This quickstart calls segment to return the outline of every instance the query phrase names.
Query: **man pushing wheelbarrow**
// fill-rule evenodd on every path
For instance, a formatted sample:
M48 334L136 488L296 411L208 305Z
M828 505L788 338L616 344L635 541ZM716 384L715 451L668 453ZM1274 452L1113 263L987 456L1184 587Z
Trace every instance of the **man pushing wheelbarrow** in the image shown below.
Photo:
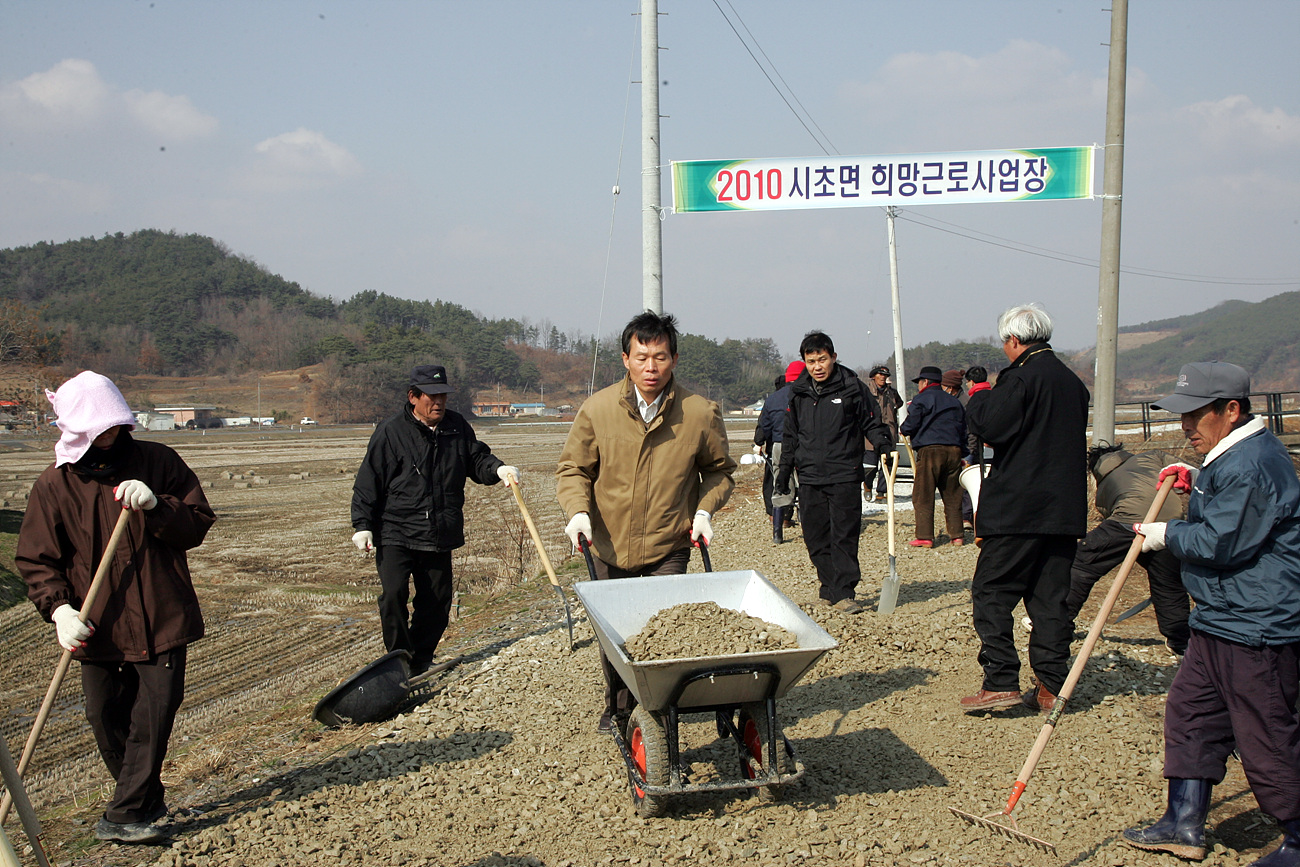
M737 463L731 458L720 406L676 383L672 374L678 360L676 318L647 311L631 319L621 335L622 360L628 372L623 380L592 395L580 409L562 451L557 470L557 498L569 520L565 531L576 547L585 536L595 551L594 567L598 580L686 573L692 543L709 544L712 538L711 516L726 503L734 487L732 476ZM617 717L627 718L635 700L602 651L607 696L598 729L608 732Z

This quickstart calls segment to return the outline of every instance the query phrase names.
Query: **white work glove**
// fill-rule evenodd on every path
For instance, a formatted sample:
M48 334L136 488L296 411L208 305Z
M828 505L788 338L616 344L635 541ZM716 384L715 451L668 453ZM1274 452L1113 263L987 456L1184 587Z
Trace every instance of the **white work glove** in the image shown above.
M157 504L157 498L146 484L138 480L129 480L121 483L114 489L114 498L122 503L123 508L140 511L153 509Z
M52 618L55 623L58 641L63 648L68 651L74 651L82 647L84 643L94 632L93 626L80 620L80 612L65 602L53 611Z
M1133 525L1134 532L1143 537L1142 553L1164 550L1166 547L1165 536L1167 523L1163 522L1155 522L1151 523L1138 523Z
M1200 470L1185 463L1177 462L1164 467L1159 474L1158 485L1168 476L1173 474L1176 478L1172 489L1177 492L1189 492L1196 482Z
M752 448L753 454L758 455L762 455L762 446L756 444Z
M353 544L363 553L369 553L373 548L373 533L369 530L360 530L353 534L352 539Z
M592 524L589 515L585 512L579 512L572 517L565 528L565 532L572 542L575 548L579 548L579 534L591 541L592 535Z
M710 545L713 533L713 529L711 523L710 515L707 511L699 510L695 515L690 535L692 543L697 543L702 537L704 545Z
M502 465L496 472L501 481L508 487L514 484L518 484L520 479L520 472L518 468L510 465Z

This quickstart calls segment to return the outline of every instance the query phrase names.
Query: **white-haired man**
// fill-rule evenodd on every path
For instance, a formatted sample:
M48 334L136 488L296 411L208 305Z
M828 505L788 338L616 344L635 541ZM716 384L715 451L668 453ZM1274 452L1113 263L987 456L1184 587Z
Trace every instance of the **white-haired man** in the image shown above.
M974 624L981 641L979 657L984 673L980 691L959 701L967 712L1023 705L1042 712L1050 711L1067 676L1073 624L1065 609L1077 540L1086 533L1087 495L1086 436L1089 396L1085 385L1051 350L1052 320L1036 303L1010 308L999 317L998 332L1011 365L1000 373L995 387L972 396L966 409L969 430L994 449L991 469L981 488L977 525L983 544L972 583ZM1013 636L1013 609L1022 599L1033 624L1028 654L1035 680L1027 692L1020 694L1019 659Z

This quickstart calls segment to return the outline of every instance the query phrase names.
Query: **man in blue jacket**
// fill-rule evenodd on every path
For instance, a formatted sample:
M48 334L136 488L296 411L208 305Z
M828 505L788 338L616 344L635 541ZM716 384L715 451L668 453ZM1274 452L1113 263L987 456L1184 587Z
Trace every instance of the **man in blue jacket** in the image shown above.
M853 615L866 609L854 596L862 574L857 556L861 526L860 487L864 478L863 459L867 439L882 456L891 450L888 430L877 417L878 404L854 371L838 364L832 339L821 331L811 331L801 341L800 354L808 368L794 381L785 418L779 471L775 487L777 494L789 495L792 472L798 471L800 512L808 554L819 576L822 603Z
M783 544L783 528L793 525L795 493L774 496L775 478L779 467L784 426L784 419L790 396L790 386L806 368L803 361L795 361L788 365L775 391L767 397L762 408L754 437L756 452L766 454L767 460L765 468L764 491L768 514L772 517L773 544ZM797 477L792 482L797 488Z
M908 405L907 417L900 427L900 433L911 438L916 461L912 500L915 517L916 537L910 544L914 547L933 548L935 493L937 489L943 499L946 529L952 546L960 546L964 543L961 508L962 489L958 481L967 438L965 410L958 398L941 388L943 373L936 366L925 366L914 380L919 392Z
M1189 618L1192 637L1165 704L1165 776L1168 781L1168 811L1154 825L1124 831L1124 840L1137 848L1167 852L1195 860L1205 855L1204 829L1212 786L1224 780L1227 758L1235 747L1258 804L1282 826L1285 840L1277 850L1255 863L1261 867L1300 866L1300 715L1296 710L1300 681L1300 481L1286 448L1250 411L1248 373L1238 366L1217 361L1183 365L1174 393L1153 406L1181 415L1181 426L1194 450L1205 457L1199 472L1181 463L1165 468L1160 475L1177 474L1176 489L1190 488L1187 519L1135 525L1144 538L1143 551L1167 549L1182 563L1182 581L1196 604Z
M464 490L467 479L483 485L518 482L518 470L495 457L461 414L445 408L451 388L444 366L419 364L411 373L405 408L376 427L356 477L351 505L352 541L362 553L374 550L381 589L378 604L386 650L406 650L411 653L413 675L428 670L448 621L453 597L452 551L464 545ZM408 623L409 582L416 590Z

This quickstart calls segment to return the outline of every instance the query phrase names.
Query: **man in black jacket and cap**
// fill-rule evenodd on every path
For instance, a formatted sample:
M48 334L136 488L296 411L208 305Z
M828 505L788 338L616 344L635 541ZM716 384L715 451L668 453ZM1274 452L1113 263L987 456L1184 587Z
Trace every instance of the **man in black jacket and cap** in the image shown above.
M968 428L993 449L992 469L980 488L978 528L983 544L972 583L974 624L981 641L979 660L985 672L980 691L959 701L964 711L979 711L1021 704L1042 712L1050 711L1067 676L1073 625L1065 607L1076 540L1085 534L1087 507L1087 428L1089 395L1083 382L1055 355L1048 342L1052 333L1052 320L1040 306L1032 304L1010 308L999 317L998 332L1011 365L1002 371L994 388L973 395L967 407ZM1018 656L1013 634L1013 609L1022 599L1033 624L1028 653L1035 680L1029 691L1020 695Z
M464 488L468 478L482 485L518 483L519 470L495 457L487 445L478 441L467 419L445 406L452 390L444 366L428 364L412 369L405 408L376 427L356 477L351 507L352 541L361 552L374 551L381 588L378 604L386 649L410 651L413 675L427 670L448 623L453 596L452 551L464 545ZM414 583L415 593L408 622L409 582Z
M807 368L793 383L785 420L779 471L775 487L777 494L788 494L791 475L797 468L804 539L821 584L820 597L823 603L853 615L865 610L854 594L862 575L857 556L861 526L860 490L866 439L882 456L892 450L888 430L878 418L878 404L854 371L838 364L833 342L826 334L815 330L804 337L799 350Z

